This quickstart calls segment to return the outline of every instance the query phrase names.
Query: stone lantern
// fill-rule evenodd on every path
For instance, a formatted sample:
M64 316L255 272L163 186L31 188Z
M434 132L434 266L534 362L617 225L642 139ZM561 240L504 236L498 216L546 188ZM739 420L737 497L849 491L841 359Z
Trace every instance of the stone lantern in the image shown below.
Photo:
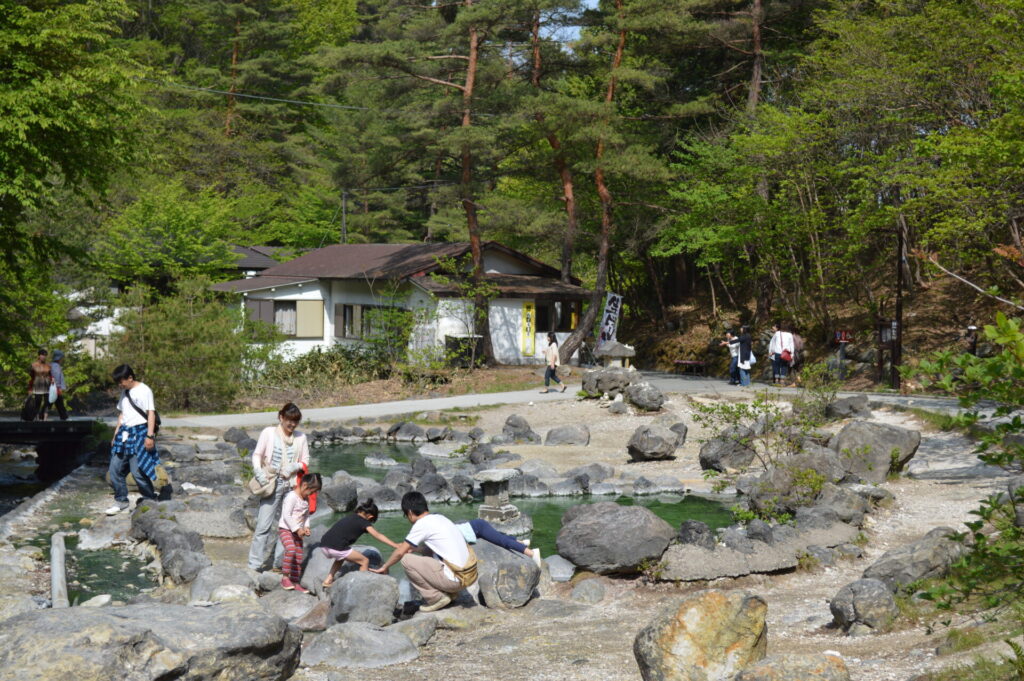
M635 349L631 346L615 341L603 341L595 351L594 354L602 363L603 367L629 367L629 358L635 357Z

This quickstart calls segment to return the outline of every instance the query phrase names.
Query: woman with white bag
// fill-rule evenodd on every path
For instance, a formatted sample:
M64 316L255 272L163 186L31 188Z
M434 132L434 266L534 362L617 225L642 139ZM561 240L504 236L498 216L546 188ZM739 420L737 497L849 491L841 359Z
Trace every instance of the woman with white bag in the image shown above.
M271 569L277 544L277 528L284 498L292 488L296 473L308 467L309 455L308 439L305 434L295 431L303 415L295 404L289 402L278 412L279 424L263 429L252 455L253 477L249 485L250 491L261 498L257 513L254 534L248 558L248 567L258 571Z

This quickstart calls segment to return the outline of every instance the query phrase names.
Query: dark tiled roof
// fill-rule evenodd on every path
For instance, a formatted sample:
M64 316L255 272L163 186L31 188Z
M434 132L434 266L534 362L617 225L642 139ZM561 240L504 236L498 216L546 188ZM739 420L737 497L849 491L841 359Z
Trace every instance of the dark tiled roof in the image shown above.
M235 245L232 250L241 257L237 260L235 265L238 269L247 270L264 270L275 266L280 263L271 256L280 249L276 247L260 246L255 247Z
M245 279L240 279L214 284L211 288L216 291L241 293L251 291L268 289L274 287L316 281L315 277L279 276L269 276L261 273L261 275Z
M435 267L438 258L458 257L469 251L469 245L465 243L443 244L337 244L318 249L264 271L260 276L296 276L335 279L400 279Z
M590 298L591 292L581 287L548 277L529 275L489 273L484 275L485 281L498 289L500 298L515 298L571 300L586 300ZM440 282L429 276L414 278L415 283L431 293L441 296L458 296L460 293L454 285Z

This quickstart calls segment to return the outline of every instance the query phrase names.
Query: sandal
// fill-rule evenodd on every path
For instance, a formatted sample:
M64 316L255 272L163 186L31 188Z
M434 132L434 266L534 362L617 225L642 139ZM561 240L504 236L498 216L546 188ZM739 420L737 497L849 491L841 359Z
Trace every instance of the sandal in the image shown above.
M334 579L333 574L330 574L323 580L322 585L325 589L329 587L333 584Z

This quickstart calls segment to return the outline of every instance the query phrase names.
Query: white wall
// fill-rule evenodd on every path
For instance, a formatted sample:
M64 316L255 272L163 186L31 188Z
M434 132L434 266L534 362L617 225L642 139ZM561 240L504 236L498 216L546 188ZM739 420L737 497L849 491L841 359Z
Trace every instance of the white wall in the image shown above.
M493 273L516 274L538 274L537 270L526 263L518 259L498 251L485 251L483 254L483 268L485 272Z

